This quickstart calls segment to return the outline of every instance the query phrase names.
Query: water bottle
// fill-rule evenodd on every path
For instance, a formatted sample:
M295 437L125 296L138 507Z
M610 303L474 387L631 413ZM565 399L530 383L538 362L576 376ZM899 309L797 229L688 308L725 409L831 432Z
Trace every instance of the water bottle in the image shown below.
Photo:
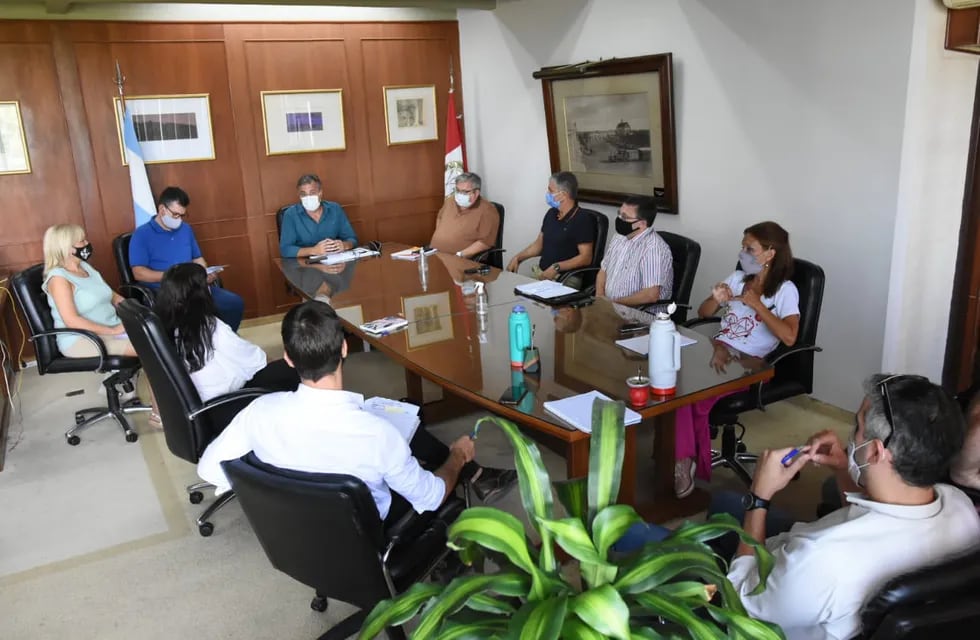
M531 325L529 317L524 306L520 305L514 306L509 318L509 334L510 356L511 365L514 369L523 367L524 350L531 345Z
M428 272L427 261L427 257L425 253L425 246L419 250L419 258L418 262L420 282L421 286L423 292L427 292L427 278Z
M648 358L650 385L654 394L668 397L676 392L677 371L681 368L681 337L670 317L676 309L676 305L672 303L665 312L657 312L654 322L650 325Z

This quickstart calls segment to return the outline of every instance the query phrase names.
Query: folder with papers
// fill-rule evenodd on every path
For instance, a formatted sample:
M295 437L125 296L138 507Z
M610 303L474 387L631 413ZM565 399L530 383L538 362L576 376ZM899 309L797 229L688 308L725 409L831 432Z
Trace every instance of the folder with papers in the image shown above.
M598 391L593 391L554 401L546 401L543 405L546 410L577 429L587 433L591 433L592 423L592 412L593 404L596 399L611 400L609 397ZM641 422L641 416L636 412L626 407L624 417L625 425L631 425Z

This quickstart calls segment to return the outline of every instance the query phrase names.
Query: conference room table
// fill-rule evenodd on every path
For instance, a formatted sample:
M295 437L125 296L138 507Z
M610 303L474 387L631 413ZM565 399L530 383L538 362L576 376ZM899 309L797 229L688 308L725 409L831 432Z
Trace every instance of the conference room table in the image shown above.
M515 286L534 281L526 276L493 269L484 275L464 273L478 263L441 252L427 257L425 270L417 262L392 259L391 254L407 247L397 243L384 243L381 256L333 265L307 264L305 259L278 258L273 260L292 288L305 298L326 301L334 307L349 332L404 367L408 399L422 405L422 379L428 380L465 403L511 420L527 435L565 456L567 478L587 476L590 437L544 409L543 403L594 390L621 401L641 415L642 423L627 427L620 502L633 505L648 521L661 522L704 510L708 496L699 489L686 499L677 499L673 490L674 450L674 413L679 407L770 379L774 370L762 360L732 362L723 373L714 370L709 363L713 351L708 337L683 327L678 331L698 341L681 349L682 366L678 373L676 394L668 397L651 396L643 407L630 405L627 378L647 371L647 357L615 344L622 324L653 321L648 314L601 299L580 307L552 307L517 295ZM539 374L527 374L510 366L508 319L514 305L523 304L534 328L534 342L541 354ZM637 431L656 428L653 450L653 487L642 500L637 491ZM400 313L410 322L407 327L390 335L376 336L359 329L365 322ZM470 292L475 282L484 282L490 308L485 315L476 313L476 295ZM500 397L513 386L528 390L517 405L501 404ZM643 455L639 464L649 464L649 455Z

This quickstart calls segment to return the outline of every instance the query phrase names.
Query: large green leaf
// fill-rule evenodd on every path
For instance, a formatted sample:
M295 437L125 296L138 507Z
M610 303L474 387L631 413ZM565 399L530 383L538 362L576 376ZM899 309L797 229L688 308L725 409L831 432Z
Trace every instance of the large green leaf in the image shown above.
M701 545L693 545L682 546L647 545L629 565L623 568L613 585L620 592L633 594L645 592L662 584L679 574L699 570L715 575L719 572L713 556L701 549Z
M605 636L625 640L630 639L629 620L630 614L627 606L620 595L612 586L607 584L584 592L572 599L570 606L571 611L590 627Z
M418 627L412 635L413 639L424 640L434 637L445 619L460 609L476 594L488 591L494 591L501 586L495 584L496 580L506 585L510 580L506 574L496 574L492 575L470 575L457 578L450 582L423 612L420 618Z
M692 606L699 606L703 603L708 602L712 599L716 589L714 585L696 581L681 581L661 585L656 589L659 593L682 600L693 600Z
M706 605L710 615L717 621L728 626L730 630L733 630L744 637L754 640L785 640L785 635L777 625L753 618L711 605Z
M365 620L359 633L358 640L374 638L389 626L397 626L411 619L425 602L442 591L442 587L438 585L425 583L417 583L400 595L393 599L383 601L377 604Z
M706 522L702 524L695 524L688 522L673 532L667 540L695 540L699 542L705 542L717 538L730 532L734 532L740 537L741 541L753 549L756 558L760 581L750 595L756 595L765 591L765 584L774 566L774 559L763 543L750 536L730 514L715 514Z
M606 561L604 557L599 555L592 542L582 522L576 518L568 518L558 521L539 520L541 528L553 534L557 543L570 555L580 561L580 574L589 587L597 587L612 581L616 577L617 567Z
M620 486L622 465L625 445L624 422L625 405L621 402L614 402L596 399L592 408L592 427L588 483L589 522L592 522L599 511L616 502Z
M465 604L466 607L475 611L494 614L512 615L516 612L516 608L508 602L499 598L494 597L485 593L479 593L470 597Z
M609 548L624 535L631 526L643 522L643 520L630 505L612 505L600 510L592 524L593 538L595 547L602 558L606 558Z
M586 519L588 515L588 477L581 477L567 480L559 481L553 483L557 496L568 516L580 519L584 525L588 526Z
M537 445L524 437L513 423L495 416L488 416L479 420L474 428L477 434L482 424L488 422L498 426L509 439L514 450L515 467L518 475L519 488L523 506L533 527L537 530L542 539L540 566L544 571L553 572L556 567L551 541L547 535L540 532L536 522L537 518L554 519L554 509L551 482Z
M521 523L513 516L500 510L487 507L472 507L465 510L450 527L448 531L448 540L454 544L459 545L459 540L469 540L504 555L513 565L532 576L532 593L539 597L543 594L542 576L531 556Z
M508 637L518 640L557 640L561 632L567 611L568 599L564 595L556 598L551 598L537 602L526 602L512 619L509 628Z
M687 604L674 598L653 592L646 592L634 596L636 602L646 608L649 612L676 623L684 627L693 640L717 640L725 638L725 634L715 627L701 619Z
M506 632L509 620L505 617L495 617L497 618L465 623L446 623L432 640L474 640L498 637Z
M567 617L560 637L564 640L605 640L606 637L574 616Z

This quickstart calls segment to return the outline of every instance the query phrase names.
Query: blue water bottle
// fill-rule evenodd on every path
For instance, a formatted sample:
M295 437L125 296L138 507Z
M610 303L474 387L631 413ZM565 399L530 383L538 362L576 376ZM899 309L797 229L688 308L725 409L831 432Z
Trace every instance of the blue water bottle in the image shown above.
M531 346L531 325L529 317L525 309L522 305L515 305L509 318L509 337L511 366L515 368L519 368L523 366L524 350Z

